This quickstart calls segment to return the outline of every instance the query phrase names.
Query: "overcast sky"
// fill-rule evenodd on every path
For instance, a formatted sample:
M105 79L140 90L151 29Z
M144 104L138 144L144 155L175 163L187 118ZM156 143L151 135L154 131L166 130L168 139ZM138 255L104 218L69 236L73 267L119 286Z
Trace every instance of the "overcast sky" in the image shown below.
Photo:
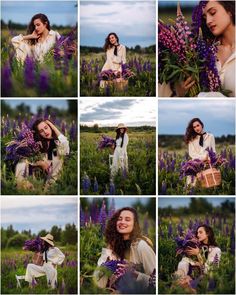
M115 32L119 37L121 43L129 47L137 45L141 45L143 47L155 44L156 20L156 1L152 0L144 1L135 0L129 1L113 1L109 0L103 1L87 1L82 0L80 3L80 27L81 45L103 47L106 36L111 32Z
M159 134L184 134L188 123L192 118L196 117L200 118L203 122L205 126L205 131L212 133L216 136L226 135L231 134L235 134L235 101L231 100L205 100L185 100L159 100L158 119L158 126Z
M176 198L170 197L159 197L158 200L158 207L163 208L170 206L172 206L172 208L176 208L186 206L188 206L190 202L190 197L180 197ZM210 202L214 207L217 206L218 206L226 200L230 200L235 202L234 198L225 198L221 197L213 198L209 197L211 198L206 198L208 202Z
M26 1L12 1L7 0L1 1L1 5L2 11L1 15L3 20L7 23L10 19L13 22L24 24L28 24L34 14L41 13L46 14L51 24L62 25L67 26L75 26L78 21L77 14L77 7L75 7L77 1L64 0L64 1L57 0L57 1L34 0Z
M138 99L120 98L87 98L85 99L81 99L79 107L80 111L80 123L92 126L96 123L101 127L106 126L116 126L122 122L128 126L141 126L143 125L156 126L156 109L157 103L155 99L151 98Z
M38 197L29 196L19 197L7 197L1 196L1 225L5 228L11 224L12 224L14 229L20 230L27 230L31 229L34 234L43 229L48 230L54 225L64 228L65 224L69 223L71 224L73 223L77 225L77 198L65 197L61 198L53 196L52 198L36 196Z

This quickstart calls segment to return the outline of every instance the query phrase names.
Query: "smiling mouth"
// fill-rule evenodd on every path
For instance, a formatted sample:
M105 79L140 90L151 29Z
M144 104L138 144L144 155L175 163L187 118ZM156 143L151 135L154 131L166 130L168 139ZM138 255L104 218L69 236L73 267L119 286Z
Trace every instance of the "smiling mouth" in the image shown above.
M126 229L128 227L120 226L119 225L119 229Z

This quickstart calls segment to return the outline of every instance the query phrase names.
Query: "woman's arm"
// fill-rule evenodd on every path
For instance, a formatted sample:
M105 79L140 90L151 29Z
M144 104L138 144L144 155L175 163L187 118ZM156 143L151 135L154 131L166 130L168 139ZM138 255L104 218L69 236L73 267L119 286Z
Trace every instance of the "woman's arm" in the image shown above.
M47 126L48 124L55 133L57 137L58 138L61 133L58 129L51 121L47 120L44 122L47 123Z
M216 152L215 143L215 139L213 135L211 133L210 135L210 146L208 147L212 148L213 152Z

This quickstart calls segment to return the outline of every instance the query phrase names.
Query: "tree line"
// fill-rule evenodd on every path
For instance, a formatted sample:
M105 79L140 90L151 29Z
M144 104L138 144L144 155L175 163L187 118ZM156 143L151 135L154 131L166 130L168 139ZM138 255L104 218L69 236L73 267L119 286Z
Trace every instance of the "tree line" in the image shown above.
M66 245L77 245L77 228L75 224L74 223L72 224L66 224L64 229L55 225L48 231L44 229L40 230L37 234L32 233L31 230L22 230L20 233L19 231L14 229L13 225L9 225L6 229L2 227L1 228L1 248L8 248L23 247L25 241L28 240L36 238L38 236L45 236L49 233L53 235L55 243L55 244Z
M133 47L127 47L126 45L126 51L132 53L136 53L149 54L156 53L156 45L151 45L147 47L142 47L139 45L137 45ZM98 53L104 52L104 51L103 47L89 46L80 46L80 52L81 54Z
M80 132L101 133L114 132L116 128L116 126L112 127L101 127L97 124L94 124L94 125L90 127L86 125L80 125ZM134 132L143 132L141 131L151 132L156 130L156 128L152 126L144 125L143 126L129 127L128 126L129 131Z

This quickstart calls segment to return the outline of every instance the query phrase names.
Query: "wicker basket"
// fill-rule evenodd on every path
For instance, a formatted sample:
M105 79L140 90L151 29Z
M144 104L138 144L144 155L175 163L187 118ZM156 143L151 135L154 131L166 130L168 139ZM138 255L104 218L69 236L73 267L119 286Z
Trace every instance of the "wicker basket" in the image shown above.
M32 258L33 264L35 264L41 266L42 266L44 262L43 259L43 254L40 252L35 252Z
M197 174L197 178L201 186L201 187L208 188L219 186L221 183L221 172L215 168L210 167L210 168L198 173Z
M105 85L110 87L114 87L117 91L124 91L128 86L128 80L122 80L118 79L120 80L106 81L105 80Z

